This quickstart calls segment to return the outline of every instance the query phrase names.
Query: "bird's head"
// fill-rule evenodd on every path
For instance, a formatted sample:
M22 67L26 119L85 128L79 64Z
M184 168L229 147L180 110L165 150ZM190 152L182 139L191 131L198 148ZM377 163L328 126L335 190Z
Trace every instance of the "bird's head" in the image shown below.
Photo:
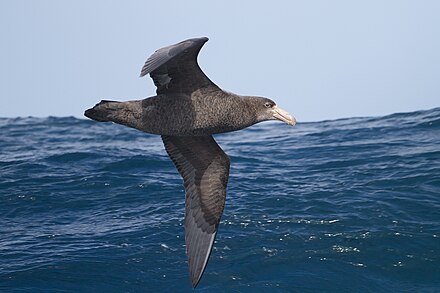
M258 97L257 102L253 102L256 107L256 112L258 121L279 120L293 126L296 124L296 119L286 111L277 106L273 100L266 98Z

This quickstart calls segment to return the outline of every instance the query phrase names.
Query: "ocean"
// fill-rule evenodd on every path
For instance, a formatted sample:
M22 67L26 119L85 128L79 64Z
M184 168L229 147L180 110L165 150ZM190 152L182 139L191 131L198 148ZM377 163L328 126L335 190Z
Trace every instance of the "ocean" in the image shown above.
M440 107L430 110L395 114L382 117L351 118L298 124L294 127L279 123L261 123L242 131L214 136L218 143L231 158L231 168L226 205L213 251L205 273L196 291L205 292L440 292ZM0 292L194 292L189 279L185 251L183 222L184 212L184 192L181 179L165 151L160 137L118 125L68 117L50 118L0 118Z

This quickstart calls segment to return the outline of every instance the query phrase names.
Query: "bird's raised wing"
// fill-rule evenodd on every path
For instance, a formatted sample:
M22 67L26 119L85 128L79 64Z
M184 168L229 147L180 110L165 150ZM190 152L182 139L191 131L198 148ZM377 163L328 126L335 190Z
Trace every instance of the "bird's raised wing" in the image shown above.
M181 93L190 94L200 88L211 86L217 87L203 72L200 68L197 62L197 57L200 50L208 38L204 37L200 38L189 39L173 45L156 50L147 60L141 71L141 77L149 73L157 89L156 94Z
M230 161L228 157L218 145L212 136L162 136L166 150L183 179L186 193L185 232L186 250L188 258L189 268L192 285L196 287L203 273L209 258L213 245L225 203L226 195L226 187L228 182Z

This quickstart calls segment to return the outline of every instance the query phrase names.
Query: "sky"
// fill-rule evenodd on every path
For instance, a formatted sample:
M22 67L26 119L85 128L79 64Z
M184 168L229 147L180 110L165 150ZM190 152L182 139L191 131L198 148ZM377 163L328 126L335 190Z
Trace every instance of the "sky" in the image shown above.
M83 117L83 111L103 99L120 101L146 98L155 95L155 88L150 77L139 78L140 71L146 59L157 49L189 38L206 36L210 38L200 52L199 63L204 72L221 88L237 94L267 96L296 117L298 121L315 121L362 116L375 116L440 107L440 1L407 1L403 0L377 1L194 1L112 1L0 0L0 117L53 116L68 116Z

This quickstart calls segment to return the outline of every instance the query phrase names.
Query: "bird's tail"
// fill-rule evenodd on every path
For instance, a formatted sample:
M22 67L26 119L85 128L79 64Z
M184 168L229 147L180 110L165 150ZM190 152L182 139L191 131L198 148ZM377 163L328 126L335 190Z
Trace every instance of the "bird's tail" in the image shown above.
M136 101L120 102L103 100L91 108L86 110L84 114L87 117L94 120L102 122L107 122L109 121L135 128L141 119L142 112L141 101Z

